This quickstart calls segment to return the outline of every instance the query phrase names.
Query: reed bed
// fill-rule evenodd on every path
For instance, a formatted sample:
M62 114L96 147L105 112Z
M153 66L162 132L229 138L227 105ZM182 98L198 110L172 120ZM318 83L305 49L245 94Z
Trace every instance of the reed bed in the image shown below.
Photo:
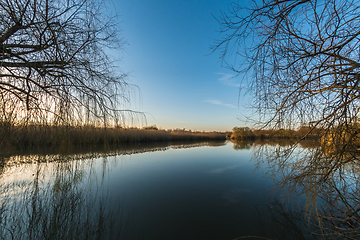
M0 149L3 153L8 152L30 150L41 150L45 149L51 151L69 152L81 148L105 148L140 142L153 142L176 141L215 140L226 139L226 134L221 132L194 132L182 130L159 130L156 128L106 128L90 126L60 126L33 124L23 125L17 125L4 122L0 122Z

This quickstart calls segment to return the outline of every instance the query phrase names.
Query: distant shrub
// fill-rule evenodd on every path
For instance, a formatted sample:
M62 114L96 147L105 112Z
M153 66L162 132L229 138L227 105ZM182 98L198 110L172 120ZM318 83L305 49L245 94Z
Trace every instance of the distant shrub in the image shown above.
M324 152L328 156L334 156L338 154L344 154L342 153L358 155L360 151L360 128L357 124L352 126L347 126L345 127L341 126L332 129L322 136L320 142Z
M153 125L151 126L143 127L144 130L160 130L155 126L157 125Z
M251 130L250 128L246 127L234 127L233 129L233 133L231 135L231 139L246 139L254 137L254 135Z

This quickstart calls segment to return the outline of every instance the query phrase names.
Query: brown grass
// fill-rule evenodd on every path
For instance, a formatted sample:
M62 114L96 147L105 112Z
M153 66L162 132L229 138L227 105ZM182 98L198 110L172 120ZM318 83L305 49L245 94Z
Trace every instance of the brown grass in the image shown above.
M68 152L78 148L104 148L118 146L125 144L143 142L181 141L210 140L215 140L226 139L226 134L219 132L194 132L182 130L158 130L154 128L103 128L91 126L64 126L42 125L37 124L29 125L16 125L5 122L0 122L0 149L1 153L28 150L41 150L45 149L51 151L51 150L63 152Z

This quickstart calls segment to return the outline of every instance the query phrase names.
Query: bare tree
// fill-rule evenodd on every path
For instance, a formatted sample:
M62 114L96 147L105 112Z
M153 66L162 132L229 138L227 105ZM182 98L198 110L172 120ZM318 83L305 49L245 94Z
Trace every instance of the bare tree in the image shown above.
M119 109L120 105L129 101L131 87L125 80L126 75L120 72L107 54L108 49L121 48L124 43L118 34L119 30L115 17L107 17L105 2L98 0L0 0L0 110L2 120L13 120L30 119L40 121L70 122L75 120L81 122L99 119L103 122L110 119L122 120L126 113L133 113L132 111Z
M251 5L246 8L234 3L230 9L230 14L223 14L219 20L223 26L224 39L215 45L214 50L220 50L222 59L226 65L239 74L246 74L246 84L255 101L254 106L265 126L276 127L308 125L325 129L322 141L322 154L314 156L315 161L321 157L332 167L321 175L325 179L347 162L359 162L360 150L360 128L358 119L359 115L360 91L360 1L330 0L316 1L304 0L284 0L280 1L270 0L252 1Z
M358 121L360 92L359 82L360 54L360 2L356 0L280 0L269 0L257 1L253 0L248 7L233 3L228 14L223 13L218 20L222 25L222 31L224 38L214 46L214 51L219 49L221 58L226 65L240 74L246 73L246 83L255 100L254 106L260 115L262 121L271 126L279 127L284 125L297 126L309 123L327 128L335 126L353 124Z
M360 158L360 125L359 121L360 85L360 1L356 0L265 0L259 1L253 0L248 6L242 6L238 3L232 3L229 13L223 13L218 20L223 25L222 32L224 38L214 46L214 51L220 51L220 57L225 65L244 77L244 84L254 99L254 106L264 127L291 127L307 125L324 129L324 135L320 141L321 147L312 150L301 156L296 156L293 146L272 150L266 156L269 162L274 165L276 174L284 173L281 184L289 186L293 189L301 189L313 199L322 199L325 204L326 215L320 216L322 227L330 228L334 235L355 240L359 237L359 190L358 166ZM265 151L259 151L262 159Z

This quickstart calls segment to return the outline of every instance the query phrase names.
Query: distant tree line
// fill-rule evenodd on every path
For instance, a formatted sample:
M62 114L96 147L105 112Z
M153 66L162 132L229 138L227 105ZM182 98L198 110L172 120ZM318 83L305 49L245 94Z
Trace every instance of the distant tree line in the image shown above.
M248 127L234 127L232 133L230 137L232 139L240 140L253 139L277 139L281 138L288 139L320 139L327 130L320 128L315 128L307 126L302 126L295 130L291 129L251 129Z

